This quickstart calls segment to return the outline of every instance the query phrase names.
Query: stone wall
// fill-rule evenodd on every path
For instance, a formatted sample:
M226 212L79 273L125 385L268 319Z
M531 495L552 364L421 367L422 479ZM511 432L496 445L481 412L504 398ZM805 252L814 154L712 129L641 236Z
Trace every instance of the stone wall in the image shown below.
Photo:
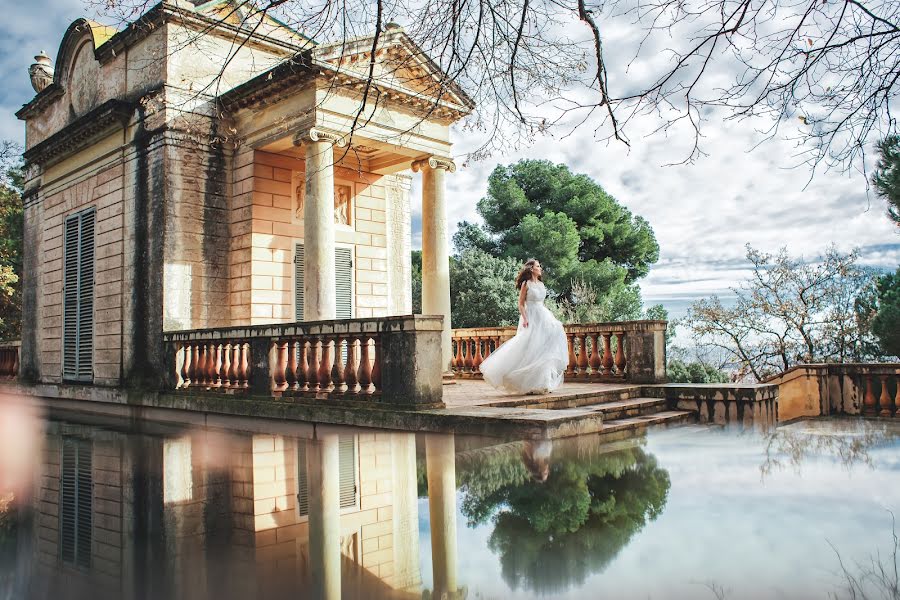
M230 250L231 316L233 325L262 324L294 321L295 315L294 248L304 238L302 212L298 216L298 187L304 187L304 161L290 156L258 151L242 150L235 155L232 184L233 198L230 214L232 233ZM353 248L354 264L354 317L359 318L409 313L405 298L389 297L389 287L409 288L408 251L410 235L408 194L403 178L392 176L383 177L336 167L334 184L348 186L352 191L352 226L336 225L336 245ZM389 269L387 195L391 193L392 243L391 266Z

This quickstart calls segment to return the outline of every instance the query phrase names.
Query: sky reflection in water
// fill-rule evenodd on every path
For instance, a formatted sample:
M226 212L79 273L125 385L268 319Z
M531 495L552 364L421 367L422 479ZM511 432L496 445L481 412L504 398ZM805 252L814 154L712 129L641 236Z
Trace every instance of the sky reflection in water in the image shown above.
M57 421L49 423L35 474L41 473L33 532L20 531L17 549L7 532L0 535L0 600L29 588L33 597L109 597L190 598L306 597L336 589L326 574L329 556L340 556L337 580L344 597L423 598L454 580L468 598L716 598L707 585L723 587L727 598L822 598L841 590L836 550L850 565L891 549L891 514L900 511L900 423L828 420L787 425L771 436L689 427L651 432L647 437L605 445L589 437L550 442L501 442L496 440L342 430L334 435L334 456L328 454L328 429L318 428L315 443L311 426L280 427L286 435L144 428L143 434ZM65 467L50 465L78 438L92 440L94 511L91 557L78 560L60 548L62 524L52 482ZM432 542L430 506L454 507L457 522L445 516L443 531L456 533L456 562ZM309 521L339 514L340 540L316 541ZM429 498L428 483L456 468L457 494ZM115 576L102 585L80 587L79 580L112 563ZM314 490L331 488L343 508L327 513ZM108 532L121 526L124 549L98 547ZM102 498L116 481L124 482L121 505L111 505ZM331 481L316 473L316 464L341 465ZM438 451L450 450L456 460L441 463Z

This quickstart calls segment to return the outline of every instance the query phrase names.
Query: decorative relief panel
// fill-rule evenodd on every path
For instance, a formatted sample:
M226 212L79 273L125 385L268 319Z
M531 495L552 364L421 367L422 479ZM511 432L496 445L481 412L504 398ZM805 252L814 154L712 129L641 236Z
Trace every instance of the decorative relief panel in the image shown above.
M351 182L336 181L334 187L334 220L336 225L349 226L353 225L353 186ZM304 173L295 170L292 174L292 191L293 221L298 222L304 221L305 183Z

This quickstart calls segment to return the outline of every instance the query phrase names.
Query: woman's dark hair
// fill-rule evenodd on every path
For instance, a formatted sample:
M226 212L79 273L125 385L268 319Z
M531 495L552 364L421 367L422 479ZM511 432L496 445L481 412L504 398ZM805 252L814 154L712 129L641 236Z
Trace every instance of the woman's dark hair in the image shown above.
M533 279L533 270L534 266L538 261L534 258L527 260L516 279L516 289L520 290L526 281ZM542 282L542 275L537 278Z

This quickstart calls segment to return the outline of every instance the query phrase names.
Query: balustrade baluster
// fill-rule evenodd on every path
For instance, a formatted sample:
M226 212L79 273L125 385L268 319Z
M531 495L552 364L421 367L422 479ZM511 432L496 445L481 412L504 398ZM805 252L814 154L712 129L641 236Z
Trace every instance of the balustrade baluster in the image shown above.
M625 348L625 343L626 335L623 331L616 334L617 338L617 343L615 361L616 371L617 375L622 376L625 374L626 367Z
M219 388L222 386L222 367L223 363L222 356L222 344L217 341L214 345L214 372L213 383L214 387Z
M319 366L320 355L319 351L320 339L316 337L310 338L310 350L309 363L307 371L308 389L314 392L319 390L319 376L318 376L320 365Z
M350 335L347 339L347 349L346 362L344 370L344 381L346 385L346 393L357 393L357 375L356 352L356 338Z
M192 346L190 342L189 342L182 345L183 362L181 369L181 388L189 388L191 384L191 370L193 354Z
M241 388L240 373L240 359L241 361L240 342L232 344L231 353L232 351L231 371L230 380L231 378L233 388Z
M456 347L456 351L454 355L453 361L453 366L456 371L461 371L464 365L464 361L462 349L462 338L458 338L454 340Z
M881 391L879 399L880 409L879 416L884 417L889 417L893 416L893 412L891 404L891 398L888 392L888 375L884 375L880 377L881 385Z
M872 387L872 376L869 374L864 374L863 377L865 381L865 388L864 399L863 414L867 416L875 416L877 413L876 406L876 402Z
M604 375L612 375L612 368L614 364L611 347L611 341L612 333L603 333L603 352L602 367Z
M488 337L484 337L484 352L483 359L487 359L492 353L491 344L494 338Z
M228 342L223 345L222 385L222 387L227 390L232 388L233 383L232 380L232 344Z
M894 417L900 417L900 374L895 375L895 388L894 409L895 407Z
M205 370L204 365L204 352L200 343L194 343L194 355L195 359L194 361L193 376L192 378L194 387L202 387L204 383L204 374Z
M474 356L473 347L473 338L467 336L465 343L466 349L465 347L466 352L464 365L467 372L472 372L473 368L473 354Z
M570 378L574 377L576 374L576 359L574 347L574 334L567 333L568 355L568 363L565 375Z
M331 371L332 349L332 342L327 336L322 338L322 358L318 373L319 391L326 392L331 390Z
M588 337L584 334L580 334L578 337L579 347L579 351L577 359L578 376L582 378L587 378L588 374L587 369L589 364L586 338Z
M298 352L299 350L299 362L296 369L297 389L300 392L305 391L307 389L309 381L308 376L309 361L307 347L307 340L304 338L300 338Z
M484 358L481 351L481 347L482 339L480 336L475 336L475 353L473 359L473 372L480 372L480 366Z
M296 340L290 339L287 343L287 364L285 373L286 385L286 391L292 393L297 391L297 355Z
M333 383L335 392L342 392L344 383L343 372L343 364L341 358L341 349L343 342L343 337L336 335L334 345L334 358L331 373L331 379Z
M600 335L596 333L591 335L591 350L589 362L592 374L595 376L599 374L602 361L598 342Z
M359 393L364 394L370 393L369 388L371 381L371 369L369 349L369 337L365 335L360 338L360 364L357 377L360 386Z
M374 350L372 374L373 393L380 393L382 390L381 363L382 354L381 353L381 342L380 335L374 335L374 345L373 350Z
M240 356L240 387L244 389L249 389L249 380L251 375L250 346L249 342L239 342Z
M280 340L273 341L275 353L275 360L272 366L273 395L277 396L281 396L284 391L287 387L287 382L285 373L288 361L287 352L287 343Z

